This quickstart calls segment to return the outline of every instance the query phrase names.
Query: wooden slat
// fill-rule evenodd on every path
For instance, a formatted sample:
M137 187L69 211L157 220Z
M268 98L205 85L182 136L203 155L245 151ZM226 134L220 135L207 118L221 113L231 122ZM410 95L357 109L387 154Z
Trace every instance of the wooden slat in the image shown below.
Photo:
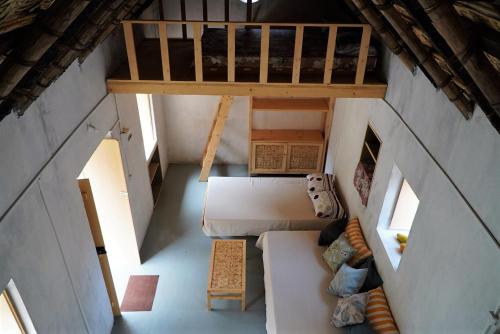
M137 61L135 46L134 36L133 31L133 27L131 22L124 21L123 24L126 48L127 55L131 80L139 80L139 75Z
M288 97L292 96L311 97L325 97L358 98L384 98L387 90L387 84L383 83L378 83L358 85L352 84L333 84L329 85L321 84L310 84L302 83L298 85L275 83L259 83L237 82L232 83L222 82L203 82L195 84L192 82L180 82L176 81L166 82L159 80L131 80L107 79L107 86L108 92L115 93L131 93L187 95L217 95L219 96L227 94L234 96Z
M292 83L296 84L299 83L300 77L300 73L302 53L302 46L303 40L304 26L300 25L297 25L295 35L295 46L294 50L292 78Z
M297 142L307 142L322 143L324 139L323 134L321 130L265 130L253 129L251 135L251 141L258 141L271 142L275 141L280 142L286 142L290 141Z
M336 44L337 28L337 26L330 26L329 31L328 39L326 56L325 61L324 78L323 83L327 84L331 84L332 73L334 61L334 56Z
M219 143L222 136L223 130L233 101L233 97L225 95L221 97L215 117L215 124L212 132L208 140L207 149L202 161L202 168L199 180L202 182L206 182L210 173L211 168L216 152Z
M163 79L165 81L171 81L170 72L169 55L167 29L166 24L159 24L159 34L161 54Z
M199 82L203 82L202 54L201 33L201 23L194 23L192 24L193 32L194 48L195 68L195 73L196 81Z
M228 27L228 35L227 39L228 45L227 49L228 51L227 60L228 82L234 82L235 80L235 34L236 26L233 24L229 24Z
M364 26L360 46L360 51L359 51L357 67L356 71L355 84L361 85L364 81L365 71L366 67L369 48L371 33L371 26Z
M185 0L180 0L181 17L181 21L186 22L186 11ZM181 25L182 29L182 35L183 39L187 39L187 23L184 23Z
M269 46L269 40L270 26L266 24L263 24L262 27L261 33L260 68L260 83L266 83L268 78L268 68Z
M266 111L281 111L285 112L290 111L294 112L298 111L305 112L328 112L329 108L328 102L328 98L269 98L253 97L252 100L253 101L252 108L255 111L261 110Z

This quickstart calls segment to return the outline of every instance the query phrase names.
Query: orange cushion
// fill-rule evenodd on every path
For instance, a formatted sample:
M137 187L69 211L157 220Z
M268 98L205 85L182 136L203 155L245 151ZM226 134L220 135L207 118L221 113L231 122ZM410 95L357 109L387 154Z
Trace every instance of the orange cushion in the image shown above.
M381 286L377 288L369 291L368 297L368 301L366 309L366 317L374 331L379 334L399 334L399 332L391 312L385 295Z
M351 245L357 252L348 262L349 265L352 266L366 258L370 257L373 253L368 247L362 233L360 224L358 218L352 218L348 223L345 230L345 234L347 239Z

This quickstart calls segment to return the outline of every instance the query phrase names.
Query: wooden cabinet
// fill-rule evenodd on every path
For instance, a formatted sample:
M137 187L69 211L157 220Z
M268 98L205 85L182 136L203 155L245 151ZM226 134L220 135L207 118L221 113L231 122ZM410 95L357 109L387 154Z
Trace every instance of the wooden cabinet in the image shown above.
M250 174L257 174L269 173L274 174L305 174L315 172L320 172L322 168L322 164L324 140L322 132L318 130L253 130L251 137L251 149Z
M253 97L250 99L249 120L249 174L305 174L322 171L330 130L333 112L332 108L333 98L275 98ZM314 115L321 114L321 118L315 118L322 121L316 130L289 129L272 129L273 124L265 124L271 129L254 129L254 113L272 113L279 112L283 114L283 119L287 117L286 112L298 112L308 119Z

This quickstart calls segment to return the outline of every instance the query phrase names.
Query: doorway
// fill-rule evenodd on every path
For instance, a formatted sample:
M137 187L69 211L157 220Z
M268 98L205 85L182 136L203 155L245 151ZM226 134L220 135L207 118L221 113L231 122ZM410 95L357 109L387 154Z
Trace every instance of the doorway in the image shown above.
M120 315L119 300L123 299L129 276L140 263L139 251L133 223L119 142L114 139L104 139L92 155L78 177L78 182L94 242L114 315Z

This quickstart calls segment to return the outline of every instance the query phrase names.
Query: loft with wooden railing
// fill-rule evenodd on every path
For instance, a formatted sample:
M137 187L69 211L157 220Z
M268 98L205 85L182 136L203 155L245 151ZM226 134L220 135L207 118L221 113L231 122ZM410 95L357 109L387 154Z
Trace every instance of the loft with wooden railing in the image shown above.
M370 25L360 24L223 22L151 20L128 20L122 22L128 60L107 81L108 91L115 93L187 94L206 95L297 97L341 97L380 98L385 96L386 84L377 79L374 69L376 65L376 51L370 44L372 30ZM156 31L157 38L140 38L145 27ZM183 36L174 38L172 32L177 28L182 28ZM192 32L188 39L187 31Z

